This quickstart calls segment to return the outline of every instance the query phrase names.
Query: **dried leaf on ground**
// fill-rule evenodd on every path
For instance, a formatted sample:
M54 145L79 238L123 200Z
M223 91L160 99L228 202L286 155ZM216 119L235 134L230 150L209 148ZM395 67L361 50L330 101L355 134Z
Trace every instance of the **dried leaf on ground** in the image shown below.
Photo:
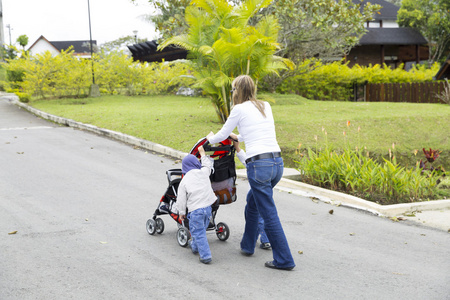
M313 202L318 203L319 202L319 198L315 197L310 197Z

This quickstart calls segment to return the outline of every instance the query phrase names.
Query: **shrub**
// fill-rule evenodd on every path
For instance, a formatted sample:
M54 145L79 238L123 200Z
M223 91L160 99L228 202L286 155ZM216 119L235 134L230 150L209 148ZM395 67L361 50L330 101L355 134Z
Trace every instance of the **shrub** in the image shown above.
M390 156L389 160L383 158L382 163L373 160L367 151L361 148L353 150L349 148L339 151L331 148L326 144L324 149L307 149L307 153L296 163L301 173L301 181L333 190L342 191L381 204L388 204L421 201L438 197L437 185L442 174L436 171L428 172L424 177L423 170L419 165L412 168L405 168L397 164L393 151L389 149Z
M417 66L409 71L405 71L402 65L395 69L392 69L385 65L366 66L368 67L356 65L351 68L341 62L334 62L330 64L323 64L319 61L313 59L305 60L297 69L296 74L285 79L277 88L277 92L282 93L293 93L298 94L309 99L320 100L335 100L346 101L350 99L353 93L353 88L356 84L361 85L367 83L392 83L421 82L430 81L440 68L436 62L430 69L423 65Z
M20 101L24 103L28 103L31 99L31 96L28 94L27 93L15 92L15 93L19 98Z
M20 59L9 60L2 66L10 73L7 89L17 89L31 95L41 98L86 97L89 93L89 88L92 82L92 61L73 56L73 51L69 49L53 57L50 52L47 52L33 56L25 55ZM190 71L186 66L163 63L143 63L135 62L122 52L111 52L109 53L94 54L94 71L95 79L102 93L131 95L176 93L179 87L192 85L192 79L188 78Z
M444 89L441 93L436 95L436 97L445 103L449 104L450 106L450 83L446 78L445 80Z

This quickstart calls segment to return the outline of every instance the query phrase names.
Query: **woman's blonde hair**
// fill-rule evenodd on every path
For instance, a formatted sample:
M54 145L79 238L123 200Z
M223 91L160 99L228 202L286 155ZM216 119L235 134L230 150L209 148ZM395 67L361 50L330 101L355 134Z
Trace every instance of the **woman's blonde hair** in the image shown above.
M266 117L264 110L264 103L261 101L256 99L256 87L251 77L247 75L240 75L233 80L232 85L233 94L232 95L233 104L235 105L240 104L246 101L251 101L264 117Z

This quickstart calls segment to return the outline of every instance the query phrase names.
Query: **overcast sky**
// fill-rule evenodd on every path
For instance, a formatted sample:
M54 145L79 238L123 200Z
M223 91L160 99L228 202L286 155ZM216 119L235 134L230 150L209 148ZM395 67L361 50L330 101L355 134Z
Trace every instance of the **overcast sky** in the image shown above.
M9 44L9 29L5 26L10 23L11 29L11 42L15 43L18 36L25 34L29 39L28 48L42 35L50 41L85 40L89 40L89 25L88 0L1 0L3 5L3 20L4 40L5 44ZM134 35L132 31L137 30L138 38L155 39L156 35L153 25L143 20L140 16L151 13L152 9L147 0L138 0L136 5L132 4L130 0L90 0L90 10L92 39L97 41L97 45L130 35Z

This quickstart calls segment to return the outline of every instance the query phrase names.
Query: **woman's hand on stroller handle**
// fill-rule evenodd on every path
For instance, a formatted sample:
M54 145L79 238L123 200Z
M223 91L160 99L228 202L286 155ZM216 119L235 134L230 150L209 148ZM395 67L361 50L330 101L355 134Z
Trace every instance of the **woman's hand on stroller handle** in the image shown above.
M181 221L184 221L185 219L185 215L181 214L180 213L179 217Z
M235 142L239 142L238 139L237 135L233 133L230 133L229 137L228 138Z

